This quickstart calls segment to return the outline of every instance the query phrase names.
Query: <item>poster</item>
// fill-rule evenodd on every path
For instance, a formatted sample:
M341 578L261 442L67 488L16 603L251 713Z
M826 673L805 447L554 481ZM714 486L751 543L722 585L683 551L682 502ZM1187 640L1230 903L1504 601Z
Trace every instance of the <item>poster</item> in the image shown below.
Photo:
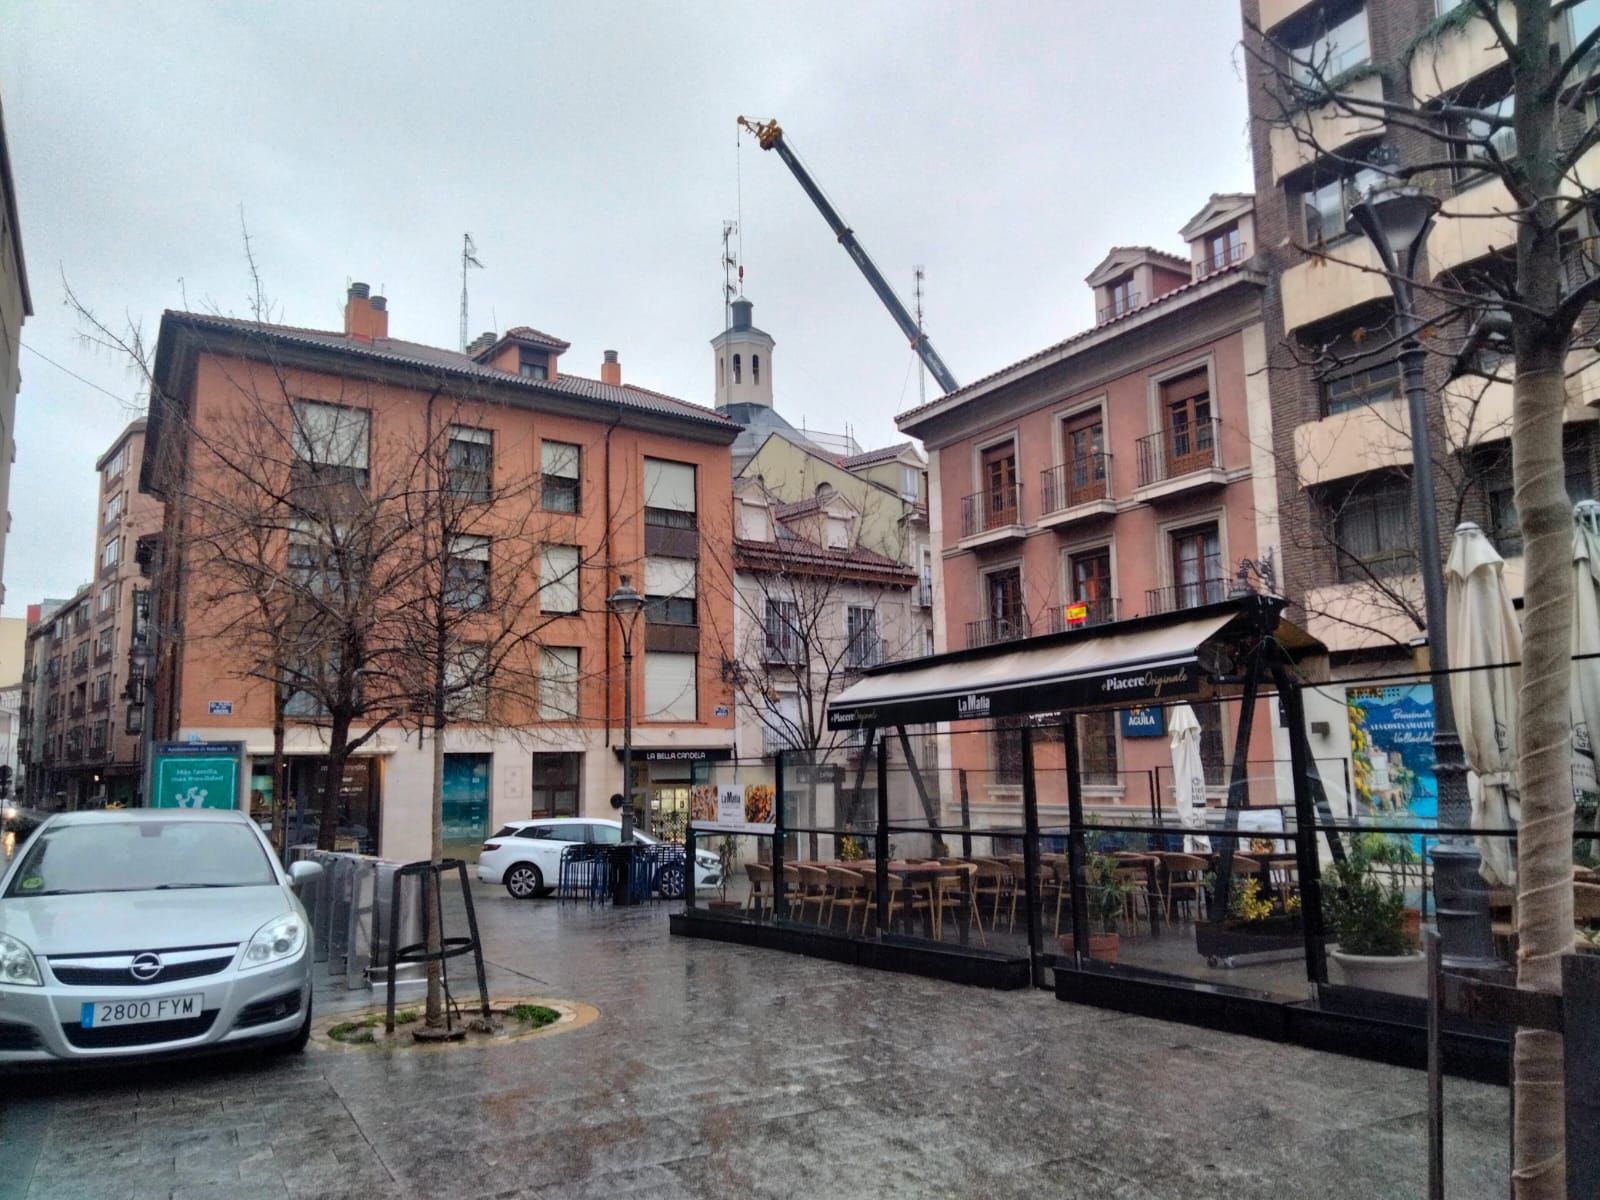
M1437 816L1437 790L1433 742L1434 728L1432 684L1425 683L1348 689L1346 698L1352 747L1353 787L1358 815L1392 815L1433 825Z
M695 790L698 795L691 794L691 824L696 831L703 831L771 835L775 832L774 806L775 790L771 784L753 783L745 786L734 785L715 788L714 808L710 788Z
M239 806L243 743L193 743L156 743L153 756L151 808L188 808L233 809Z

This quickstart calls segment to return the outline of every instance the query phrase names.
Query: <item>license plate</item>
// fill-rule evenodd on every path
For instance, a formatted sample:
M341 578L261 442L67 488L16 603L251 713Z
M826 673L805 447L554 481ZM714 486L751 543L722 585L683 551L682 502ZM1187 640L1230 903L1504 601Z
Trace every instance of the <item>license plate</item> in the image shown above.
M104 1002L85 1002L82 1006L81 1024L84 1029L137 1024L196 1017L201 1014L203 996L198 994L151 999L139 999Z

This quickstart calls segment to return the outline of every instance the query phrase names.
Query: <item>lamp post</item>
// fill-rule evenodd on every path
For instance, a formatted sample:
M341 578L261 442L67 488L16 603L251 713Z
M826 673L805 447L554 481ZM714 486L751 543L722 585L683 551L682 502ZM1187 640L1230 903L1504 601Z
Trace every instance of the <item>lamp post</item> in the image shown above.
M1395 299L1401 347L1398 355L1403 375L1412 444L1414 495L1430 669L1433 676L1434 749L1439 825L1451 830L1468 827L1471 817L1466 772L1450 694L1445 601L1424 376L1425 351L1419 337L1420 322L1416 312L1415 285L1420 259L1441 201L1416 187L1388 184L1374 188L1351 210L1347 231L1365 234L1375 246ZM1460 969L1489 969L1501 966L1493 951L1487 899L1479 872L1480 855L1469 839L1450 832L1433 849L1435 906L1445 965Z
M621 840L613 867L613 902L619 906L631 903L630 875L634 849L632 760L632 638L638 615L645 605L645 598L631 586L628 575L621 575L617 590L607 597L607 607L616 620L622 637L624 686L623 763L624 784L621 817Z

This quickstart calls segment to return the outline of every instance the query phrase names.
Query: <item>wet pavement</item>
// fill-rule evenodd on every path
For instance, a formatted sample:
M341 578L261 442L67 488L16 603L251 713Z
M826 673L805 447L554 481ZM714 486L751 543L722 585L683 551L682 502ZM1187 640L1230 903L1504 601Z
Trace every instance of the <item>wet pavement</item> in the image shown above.
M584 1000L600 1008L599 1020L572 1032L486 1048L404 1053L313 1047L297 1058L220 1060L52 1079L0 1079L0 1200L364 1197L848 1197L1100 1198L1415 1197L1424 1194L1425 1081L1419 1072L1057 1002L1045 992L1003 994L739 947L669 937L665 907L623 912L509 899L499 888L475 890L494 992ZM1505 1195L1507 1095L1501 1088L1448 1080L1448 1195L1460 1198ZM323 992L318 1015L371 1003L371 996Z

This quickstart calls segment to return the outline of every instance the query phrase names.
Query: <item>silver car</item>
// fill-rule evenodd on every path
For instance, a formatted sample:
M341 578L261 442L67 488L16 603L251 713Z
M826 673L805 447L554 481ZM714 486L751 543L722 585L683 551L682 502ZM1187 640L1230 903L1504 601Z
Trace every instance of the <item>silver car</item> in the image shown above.
M42 823L0 879L0 1065L171 1053L273 1043L297 1050L307 1043L311 1020L311 962L308 921L293 888L321 873L316 863L296 863L286 875L256 825L240 812L195 810L125 810L59 814Z

